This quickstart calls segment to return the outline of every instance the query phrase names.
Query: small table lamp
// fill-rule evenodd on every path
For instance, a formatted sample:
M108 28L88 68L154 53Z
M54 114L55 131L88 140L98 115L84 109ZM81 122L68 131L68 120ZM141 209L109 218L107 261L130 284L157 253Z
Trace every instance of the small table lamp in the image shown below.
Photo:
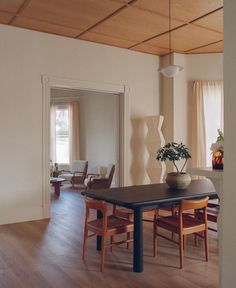
M98 174L99 173L101 178L105 178L107 173L107 167L103 166L99 166L98 170Z

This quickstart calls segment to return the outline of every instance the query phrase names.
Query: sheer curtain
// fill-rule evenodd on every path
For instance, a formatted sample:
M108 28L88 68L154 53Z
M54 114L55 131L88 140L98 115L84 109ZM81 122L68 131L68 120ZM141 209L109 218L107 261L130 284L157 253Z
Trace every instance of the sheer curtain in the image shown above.
M56 107L58 107L54 104L51 104L50 109L50 159L54 164L56 161Z
M217 134L218 136L217 130L219 129L223 130L223 81L208 81L203 85L204 103L205 126L206 140L206 165L211 167L211 152L210 148L212 143L216 142Z
M80 159L79 150L79 103L76 101L73 102L67 103L58 103L51 104L50 111L50 159L53 163L58 162L57 155L57 149L60 149L60 146L57 146L56 135L56 115L58 107L64 105L68 105L69 119L69 156L68 154L70 168L73 160L78 160Z
M70 165L72 165L72 161L74 160L78 160L80 159L79 150L79 103L76 101L69 103L69 107L70 127Z
M195 81L193 88L193 95L192 128L192 167L198 167L211 166L211 154L210 147L212 143L216 141L217 135L217 129L223 129L223 81L211 80L213 81Z

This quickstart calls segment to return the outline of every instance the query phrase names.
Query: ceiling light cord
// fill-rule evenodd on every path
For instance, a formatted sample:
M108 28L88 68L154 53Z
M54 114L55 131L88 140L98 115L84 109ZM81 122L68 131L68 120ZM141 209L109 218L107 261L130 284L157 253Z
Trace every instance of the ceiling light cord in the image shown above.
M168 12L169 16L169 62L171 66L172 64L171 49L171 0L169 0L169 5L168 9L169 11L168 10L169 14Z
M170 78L174 77L176 74L182 70L183 70L183 68L182 66L173 64L173 58L171 44L172 44L171 25L171 0L168 1L169 7L168 5L168 10L169 18L168 16L169 29L168 34L169 38L169 57L166 59L169 59L169 65L163 67L157 70L164 76Z

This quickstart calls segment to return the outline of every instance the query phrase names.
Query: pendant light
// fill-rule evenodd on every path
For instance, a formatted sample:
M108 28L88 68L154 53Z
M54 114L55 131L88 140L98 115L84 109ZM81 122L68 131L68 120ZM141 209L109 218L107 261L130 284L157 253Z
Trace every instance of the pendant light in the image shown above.
M169 0L169 34L169 65L166 66L158 70L164 76L169 78L173 77L179 72L184 69L183 68L182 66L172 64L172 60L171 37L171 5L170 1L172 0Z

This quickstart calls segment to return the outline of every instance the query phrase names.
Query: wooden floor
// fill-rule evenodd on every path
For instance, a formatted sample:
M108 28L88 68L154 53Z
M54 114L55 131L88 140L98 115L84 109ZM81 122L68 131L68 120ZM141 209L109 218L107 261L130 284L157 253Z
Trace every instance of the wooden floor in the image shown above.
M124 287L133 287L177 288L218 287L218 245L216 233L209 232L209 243L210 255L208 264L204 260L204 253L203 244L200 239L199 247L194 247L192 238L187 238L187 247L184 258L185 262L182 270L178 269L179 262L178 253L178 246L163 239L159 240L157 258L152 258L152 225L144 222L144 265L145 271L141 273L132 273L132 251L122 247L115 247L112 253L107 252L105 263L105 270L102 274L99 270L100 255L95 248L95 239L91 238L88 243L87 260L85 265L81 260L83 231L84 209L83 198L78 191L63 188L60 198L52 197L52 217L50 221L36 221L0 226L0 288L30 287L41 288L53 287L57 288L90 287L98 288L103 287L117 288Z

